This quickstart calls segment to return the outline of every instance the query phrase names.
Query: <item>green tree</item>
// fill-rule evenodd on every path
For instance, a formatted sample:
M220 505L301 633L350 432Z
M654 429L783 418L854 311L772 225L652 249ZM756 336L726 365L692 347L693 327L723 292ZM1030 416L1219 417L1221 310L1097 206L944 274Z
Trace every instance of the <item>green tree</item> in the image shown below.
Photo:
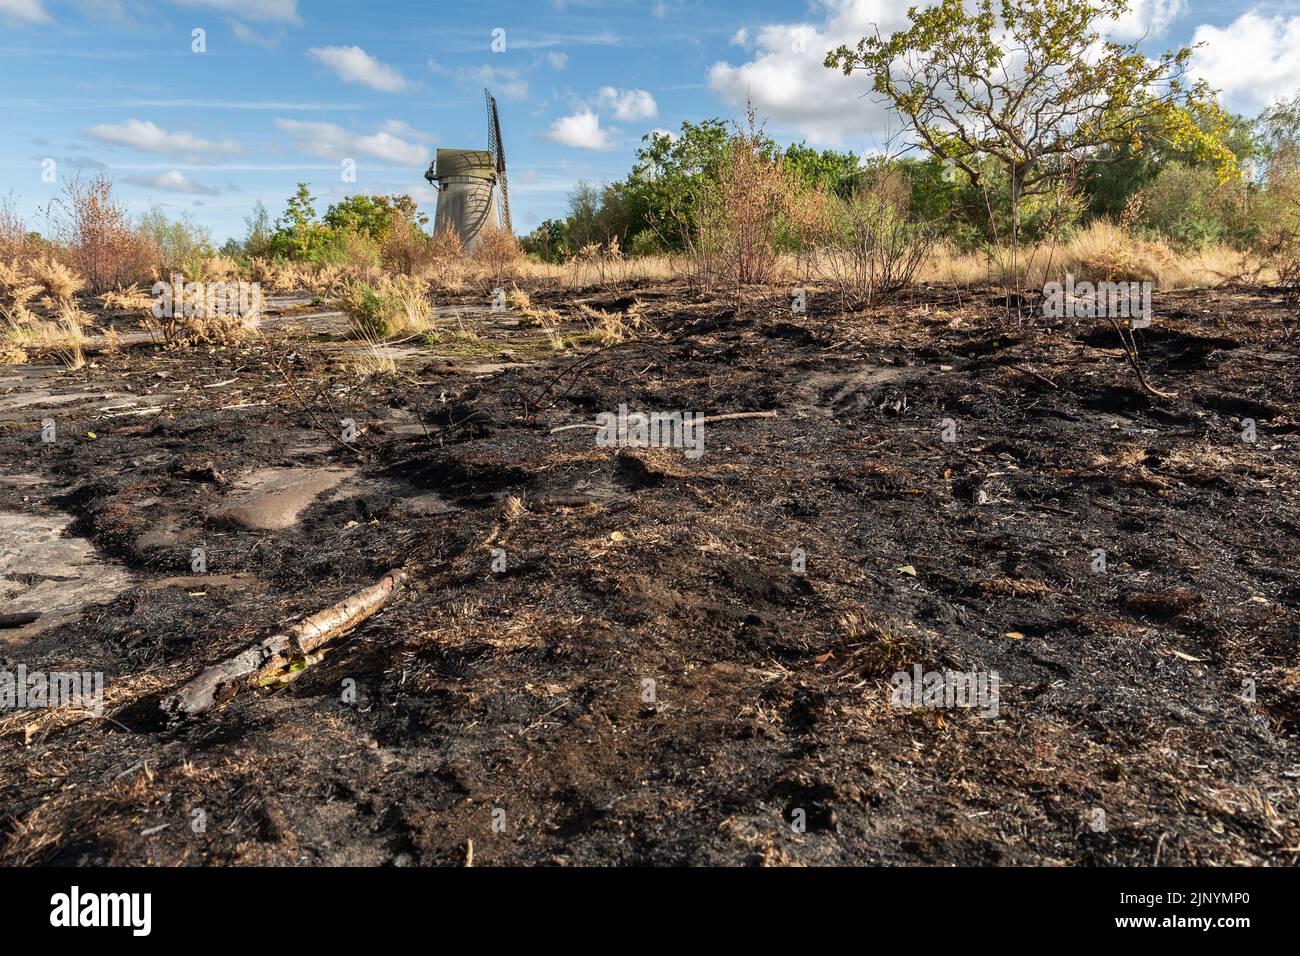
M264 257L270 253L273 230L268 211L262 201L258 199L250 216L244 218L245 228L245 237L241 246L242 253L249 257Z
M213 255L211 234L195 221L188 212L183 212L175 219L170 219L161 206L153 203L141 216L139 224L140 233L152 240L166 269L182 272L191 280L202 279L202 260Z
M717 182L732 132L723 120L707 119L698 124L683 122L677 136L659 132L643 136L644 146L638 149L636 162L626 184L626 196L631 219L653 231L669 249L681 250L696 230L700 198L708 184ZM775 145L767 141L765 147L775 152Z
M783 154L786 165L797 179L807 186L825 191L846 199L852 196L865 167L857 155L851 152L842 153L830 149L819 151L801 142L788 147Z
M1212 178L1219 181L1214 158L1208 158L1193 148L1175 146L1162 139L1155 128L1142 130L1137 146L1127 142L1117 147L1103 146L1099 152L1102 161L1088 164L1081 170L1080 183L1091 216L1120 217L1132 197L1153 183L1167 167L1173 164L1189 168L1203 168L1213 173ZM1216 110L1208 116L1194 112L1195 123L1205 132L1213 135L1219 122L1222 141L1242 167L1253 166L1262 156L1262 145L1250 120L1235 114L1220 113Z
M1084 163L1113 161L1124 146L1138 153L1150 135L1216 165L1221 178L1231 177L1236 161L1223 140L1227 123L1204 82L1189 82L1186 73L1192 51L1185 47L1150 60L1135 44L1107 41L1100 32L1106 22L1127 12L1128 0L980 0L968 9L963 0L943 0L934 6L909 10L910 27L885 39L878 35L828 52L824 64L849 74L862 69L872 78L873 88L898 110L921 146L982 189L990 185L984 158L992 159L1005 176L1010 212L1010 238L1013 250L1019 242L1023 207L1027 197L1050 195Z
M1270 163L1300 156L1300 92L1289 98L1282 98L1261 114L1257 121L1260 155Z
M325 224L335 230L356 232L382 243L400 222L419 228L427 224L429 218L420 212L414 200L409 195L375 196L357 193L329 206L323 218Z
M315 259L328 238L326 228L318 219L314 207L315 200L306 183L299 183L294 195L288 200L284 214L276 221L276 228L271 241L271 250L275 255L297 260L311 261Z
M535 255L545 262L559 262L570 252L568 241L569 228L566 220L548 219L535 228L532 232L523 238L522 245L527 253Z

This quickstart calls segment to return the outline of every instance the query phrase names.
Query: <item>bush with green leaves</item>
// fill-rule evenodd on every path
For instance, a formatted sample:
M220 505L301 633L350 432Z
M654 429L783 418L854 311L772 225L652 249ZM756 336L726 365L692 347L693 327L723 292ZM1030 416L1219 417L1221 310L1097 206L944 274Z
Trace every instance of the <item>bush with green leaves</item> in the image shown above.
M1174 161L1165 166L1142 192L1142 224L1167 239L1177 247L1196 249L1214 243L1242 244L1250 238L1253 228L1245 190L1240 182L1221 183L1213 169L1203 166L1190 166Z
M202 261L214 254L210 232L193 220L188 212L183 212L175 219L169 218L161 206L153 204L140 216L139 231L156 246L165 273L178 272L192 279L202 279Z

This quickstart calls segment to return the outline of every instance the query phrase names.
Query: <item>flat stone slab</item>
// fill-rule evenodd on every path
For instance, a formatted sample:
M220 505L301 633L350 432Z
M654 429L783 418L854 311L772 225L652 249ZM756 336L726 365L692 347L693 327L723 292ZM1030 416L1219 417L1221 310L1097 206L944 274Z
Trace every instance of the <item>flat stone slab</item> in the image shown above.
M319 496L352 476L356 469L338 468L265 468L236 482L231 494L234 499L211 514L216 521L247 530L284 530L295 526L303 513Z
M40 612L39 620L19 628L0 629L0 642L8 643L76 618L86 606L105 603L133 585L133 579L126 569L100 557L89 540L64 534L74 518L66 514L43 515L0 512L0 607L8 614Z

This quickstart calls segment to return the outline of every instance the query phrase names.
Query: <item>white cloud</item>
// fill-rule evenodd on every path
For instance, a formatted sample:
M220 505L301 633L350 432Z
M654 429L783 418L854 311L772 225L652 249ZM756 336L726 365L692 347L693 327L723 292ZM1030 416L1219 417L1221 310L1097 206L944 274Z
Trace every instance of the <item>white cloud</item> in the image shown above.
M357 46L314 48L309 50L307 55L334 70L343 81L367 86L385 92L398 92L408 88L408 82L396 69L379 61Z
M230 17L228 24L234 34L241 42L269 49L278 47L282 38L283 30L270 33L260 29L251 27L236 19Z
M206 9L255 22L278 22L296 24L302 23L296 7L298 0L172 0L176 5Z
M434 143L439 138L434 134L419 130L404 121L395 119L390 119L383 122L380 126L380 132L421 142Z
M280 118L276 120L276 127L293 135L298 149L306 154L336 161L365 156L399 165L412 166L426 166L432 158L429 149L424 144L403 139L399 132L414 132L405 124L390 119L373 134L363 135L350 132L334 124Z
M819 145L881 147L888 136L899 131L900 119L871 93L870 80L863 74L848 76L822 65L827 52L844 44L854 48L862 38L879 32L884 38L908 25L907 4L889 0L819 0L812 7L825 15L819 22L800 22L741 28L730 41L749 52L747 61L738 64L722 61L714 64L709 73L709 87L732 107L741 108L750 97L760 116L771 120L774 126L792 130ZM1162 34L1186 9L1186 0L1134 0L1134 9L1110 27L1117 40Z
M738 65L718 61L710 70L709 87L733 107L743 107L748 96L760 115L821 145L841 145L844 141L884 135L890 123L889 112L869 95L870 83L864 76L845 77L842 72L823 66L826 52L842 44L856 45L861 38L878 30L885 36L907 25L905 6L890 0L826 0L818 6L827 13L822 23L798 23L767 25L754 32L743 31L732 39L741 40L754 51L749 61Z
M9 17L29 23L43 23L50 22L51 18L44 9L41 0L0 0L0 14Z
M187 178L178 170L172 170L152 177L144 176L127 177L125 181L138 186L172 192L199 195L218 195L219 191L211 187L202 185Z
M561 52L547 52L547 60L551 68L555 70L563 70L567 67L569 60L568 54Z
M1131 0L1130 8L1117 20L1106 21L1101 30L1118 41L1134 41L1147 37L1154 38L1164 35L1173 22L1187 12L1187 0Z
M601 127L599 118L591 109L584 109L576 113L556 120L544 137L550 141L573 147L597 150L607 150L613 148L607 132Z
M477 86L489 87L496 94L508 99L522 99L528 95L529 86L520 69L508 67L496 67L484 64L479 66L459 69L456 74L459 81Z
M1300 16L1270 17L1252 9L1224 28L1204 24L1197 28L1192 42L1207 44L1194 52L1191 68L1198 75L1220 90L1230 106L1240 110L1251 110L1267 105L1282 96L1300 92Z
M214 153L234 153L239 151L239 144L231 140L217 142L204 139L188 132L168 132L151 122L131 119L121 124L99 124L86 130L88 135L102 142L132 148L143 151L167 154Z
M657 105L651 94L644 90L619 90L612 87L604 87L599 91L597 102L600 107L612 110L616 118L626 122L657 117Z

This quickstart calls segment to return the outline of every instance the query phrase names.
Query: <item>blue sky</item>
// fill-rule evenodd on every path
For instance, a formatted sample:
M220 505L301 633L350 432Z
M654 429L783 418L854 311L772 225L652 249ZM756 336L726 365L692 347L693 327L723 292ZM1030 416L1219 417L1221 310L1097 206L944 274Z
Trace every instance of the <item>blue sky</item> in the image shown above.
M824 50L860 36L875 22L886 33L904 24L904 0L474 0L466 3L324 0L0 0L0 195L12 193L32 227L42 227L41 210L75 171L106 168L133 213L155 202L174 214L186 209L220 241L243 233L243 218L260 198L276 216L299 180L308 182L323 207L351 192L410 192L432 213L433 194L421 175L436 147L487 147L482 87L495 91L502 114L517 232L564 212L567 192L580 180L599 182L624 177L643 134L711 116L736 116L748 92L778 139L866 151L884 145L892 119L864 94L865 82L821 68ZM1134 12L1113 28L1120 39L1141 37L1152 52L1200 38L1208 43L1195 68L1222 90L1230 107L1253 115L1271 100L1300 90L1300 0L1238 4L1222 0L1136 0ZM356 182L343 181L343 160L355 160ZM193 51L195 29L203 29L206 52Z

